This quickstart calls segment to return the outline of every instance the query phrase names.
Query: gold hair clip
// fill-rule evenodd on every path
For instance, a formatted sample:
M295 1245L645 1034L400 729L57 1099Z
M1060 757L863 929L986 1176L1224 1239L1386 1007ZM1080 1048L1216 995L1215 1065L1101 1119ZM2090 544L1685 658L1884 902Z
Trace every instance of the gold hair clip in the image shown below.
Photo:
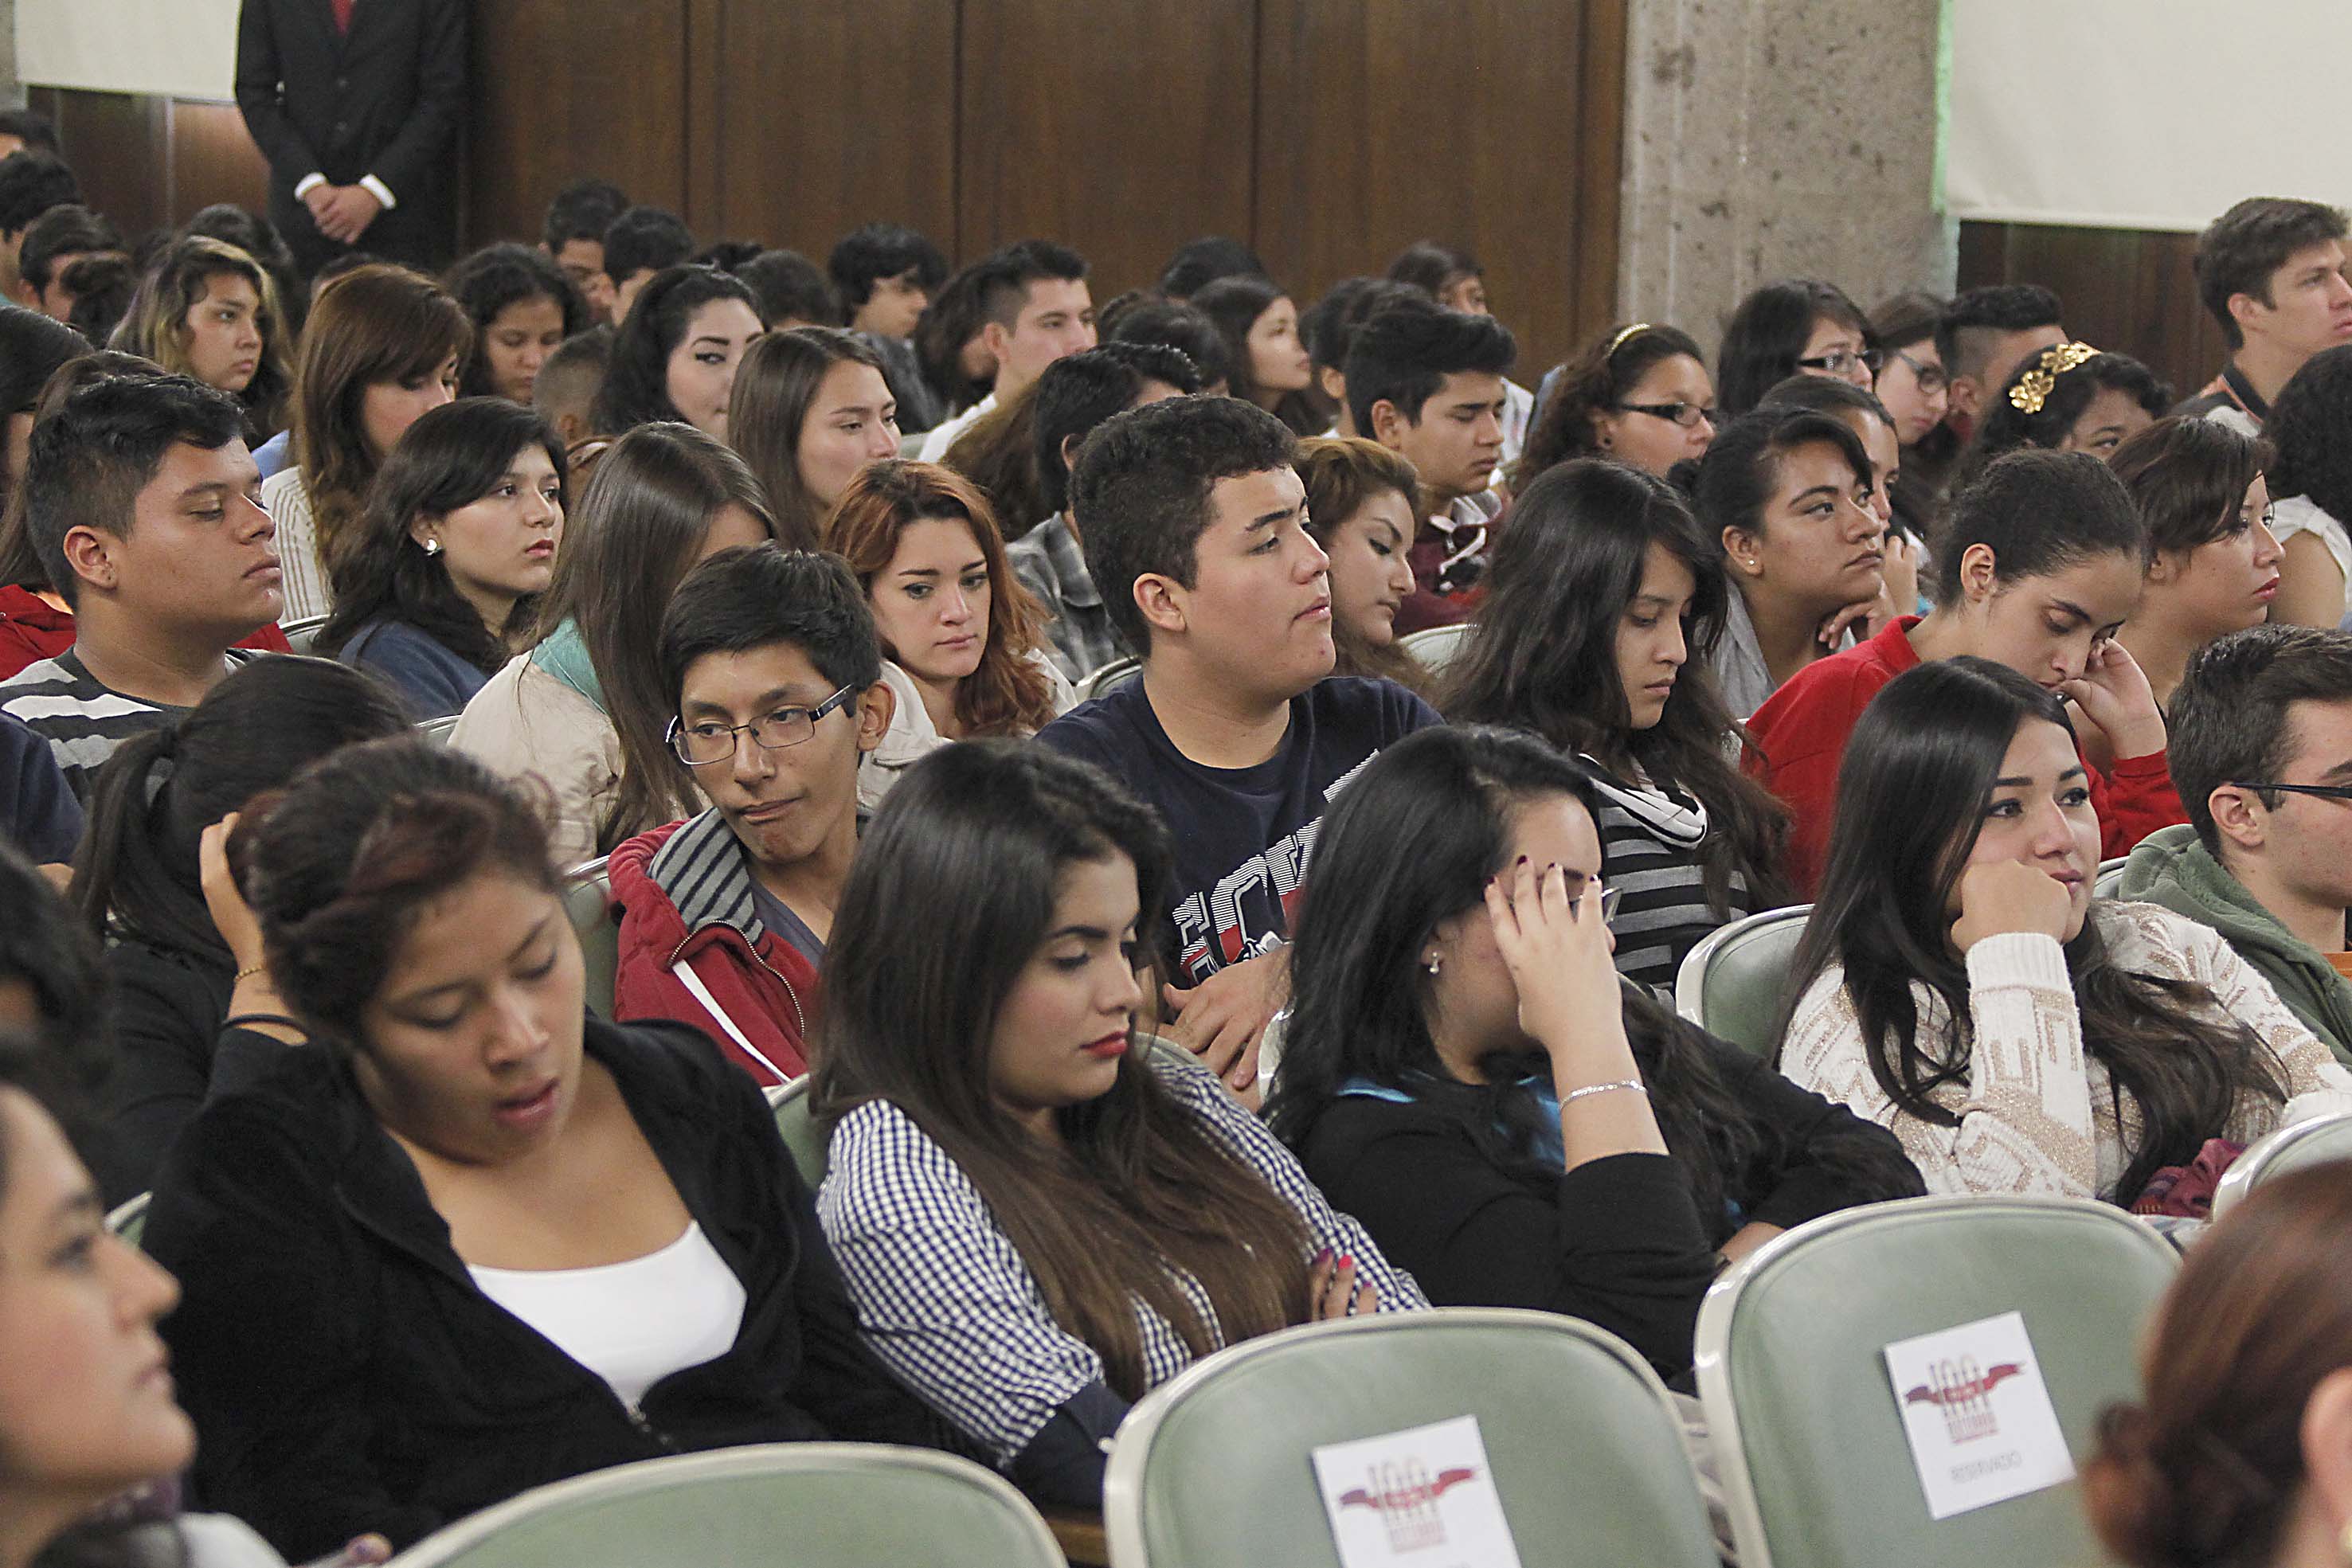
M2036 367L2009 391L2009 402L2020 412L2029 415L2039 414L2054 388L2057 376L2078 368L2101 352L2093 346L2079 340L2056 345L2043 351Z
M1630 339L1651 329L1651 324L1645 321L1629 324L1619 331L1612 340L1604 355L1604 359L1612 358Z

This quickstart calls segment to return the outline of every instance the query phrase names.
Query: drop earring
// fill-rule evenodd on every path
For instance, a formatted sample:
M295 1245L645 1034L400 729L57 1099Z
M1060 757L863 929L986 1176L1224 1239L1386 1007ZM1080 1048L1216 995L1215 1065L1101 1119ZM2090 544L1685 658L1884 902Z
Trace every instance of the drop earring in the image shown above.
M1442 969L1442 956L1433 953L1424 962L1423 966L1426 974L1433 977L1439 976Z

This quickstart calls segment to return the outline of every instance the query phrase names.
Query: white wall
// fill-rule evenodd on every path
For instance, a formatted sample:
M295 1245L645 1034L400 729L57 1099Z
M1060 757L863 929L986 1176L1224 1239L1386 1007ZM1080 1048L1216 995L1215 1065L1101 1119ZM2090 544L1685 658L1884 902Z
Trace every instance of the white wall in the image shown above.
M16 76L24 84L226 101L232 97L237 0L15 0Z
M2352 160L2346 157L2342 130L2345 0L1950 0L1952 43L1945 195L1953 215L1966 219L2195 232L2240 198L2253 194L2298 196L2352 205Z

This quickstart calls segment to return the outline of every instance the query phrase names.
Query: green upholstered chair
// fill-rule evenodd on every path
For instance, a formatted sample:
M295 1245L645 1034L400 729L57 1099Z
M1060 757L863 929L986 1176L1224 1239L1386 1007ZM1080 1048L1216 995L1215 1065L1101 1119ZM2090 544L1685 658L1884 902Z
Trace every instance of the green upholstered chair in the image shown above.
M147 1214L152 1199L152 1192L142 1192L117 1207L106 1216L106 1224L109 1229L135 1247L142 1244Z
M1328 1568L1339 1562L1310 1454L1316 1447L1370 1437L1475 1415L1523 1568L1569 1568L1572 1564L1642 1564L1643 1568L1713 1568L1717 1556L1675 1414L1654 1374L1630 1346L1599 1328L1561 1315L1501 1309L1455 1309L1317 1322L1250 1340L1201 1362L1139 1401L1117 1433L1106 1481L1105 1521L1113 1568L1223 1568L1245 1563Z
M814 1192L823 1183L828 1167L827 1139L815 1125L809 1105L810 1077L806 1073L782 1085L769 1086L766 1091L781 1136L808 1187Z
M2102 861L2093 883L2095 896L2105 898L2117 897L2128 856Z
M415 727L428 740L439 745L447 745L460 716L449 715L421 721Z
M1679 969L1675 986L1676 1010L1687 1019L1720 1038L1759 1056L1770 1056L1779 1047L1779 1022L1790 966L1811 905L1800 905L1751 915L1715 930L1688 953Z
M2178 1270L2178 1253L2150 1228L2113 1207L2076 1199L1971 1196L1909 1199L1853 1209L1802 1226L1762 1247L1711 1288L1697 1323L1697 1380L1726 1489L1741 1568L2050 1568L2102 1563L2072 1483L1932 1521L1881 1351L1886 1344L2010 1312L2021 1312L2068 1448L2079 1458L2088 1451L2098 1413L2140 1390L2134 1353L2140 1327Z
M1465 623L1428 627L1407 634L1399 641L1401 646L1427 670L1434 674L1443 672L1465 652L1475 629L1473 623Z
M1140 661L1124 656L1091 672L1076 684L1075 694L1079 702L1085 702L1127 684L1141 674Z
M691 1563L697 1568L866 1568L872 1564L956 1564L960 1568L1062 1568L1064 1560L1044 1519L1008 1482L977 1464L947 1454L878 1445L792 1443L723 1449L620 1466L541 1487L446 1527L392 1560L400 1568L642 1568L654 1564Z
M2318 1164L2352 1161L2352 1114L2334 1114L2312 1119L2275 1131L2248 1146L2225 1172L2215 1196L2212 1212L2217 1220L2242 1201L2252 1188L2270 1177Z
M605 859L600 858L577 868L567 877L562 895L566 912L580 940L584 962L584 995L588 1006L600 1018L612 1020L618 964L618 928L615 912L612 909Z

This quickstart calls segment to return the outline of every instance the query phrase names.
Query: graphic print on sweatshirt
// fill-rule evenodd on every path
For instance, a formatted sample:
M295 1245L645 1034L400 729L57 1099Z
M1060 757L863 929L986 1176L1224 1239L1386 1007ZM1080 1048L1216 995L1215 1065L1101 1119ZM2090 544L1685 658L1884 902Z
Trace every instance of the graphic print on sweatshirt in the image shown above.
M1312 846L1322 820L1320 815L1241 863L1206 891L1197 891L1178 904L1174 912L1180 967L1186 981L1196 985L1225 967L1264 955L1286 938L1304 883ZM1370 755L1322 792L1325 808L1371 761Z

